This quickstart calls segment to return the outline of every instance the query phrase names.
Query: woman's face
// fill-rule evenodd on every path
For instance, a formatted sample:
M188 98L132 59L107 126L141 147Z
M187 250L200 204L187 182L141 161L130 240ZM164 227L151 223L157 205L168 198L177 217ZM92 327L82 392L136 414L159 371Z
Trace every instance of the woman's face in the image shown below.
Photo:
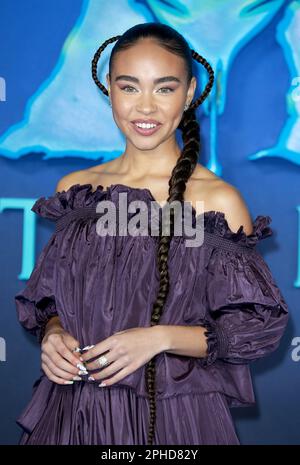
M175 131L181 120L185 104L192 101L196 86L196 78L192 78L189 88L187 86L187 78L183 59L167 51L148 38L141 41L127 50L116 54L110 83L108 73L106 77L112 105L113 116L117 125L131 143L139 149L152 149L171 138L175 138ZM144 135L135 130L134 120L154 120L160 123L157 130L151 135ZM155 83L156 79L172 75L175 79Z

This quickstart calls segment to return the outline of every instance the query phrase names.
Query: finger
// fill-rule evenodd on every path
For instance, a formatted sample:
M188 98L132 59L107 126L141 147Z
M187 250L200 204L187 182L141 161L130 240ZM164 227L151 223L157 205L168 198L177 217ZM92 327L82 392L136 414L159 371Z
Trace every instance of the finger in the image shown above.
M98 354L97 359L92 362L85 362L84 364L89 371L91 370L95 370L99 369L103 370L108 364L110 364L116 360L117 358L113 353L111 350L110 352L103 354ZM106 365L100 365L100 358L101 356L105 356L107 363Z
M65 358L69 360L74 366L76 366L81 355L72 351L78 343L72 336L67 333L65 334L67 335L57 334L54 333L49 335L45 344L49 343L55 347L55 349L61 348L62 350L63 346L66 349L65 354ZM71 338L73 342L71 347L68 346L68 338ZM43 344L42 347L43 349Z
M73 384L74 381L65 380L59 377L58 377L50 371L48 367L44 364L42 364L42 367L45 373L49 380L61 385L66 384Z
M78 341L74 340L72 340L71 344L69 341L69 337L67 337L61 339L62 345L61 343L58 347L64 350L64 354L60 354L68 360L73 364L76 366L80 361L82 362L81 358L80 347L78 347Z
M79 368L83 371L85 368L83 364L84 363L79 360L78 356L74 355L71 351L66 345L61 337L54 340L49 337L49 342L55 350L55 353L57 353L61 356L61 360L59 362L63 369L73 374L78 373ZM58 360L54 358L53 354L49 354L53 362L57 364Z
M105 386L110 386L117 382L121 380L125 377L132 373L132 370L128 370L128 367L126 367L124 368L112 377L108 379L106 378L100 381L102 382L97 386L102 387L104 387L100 384L104 382Z
M78 371L72 374L72 373L63 369L59 366L59 362L55 363L45 354L43 354L42 360L47 366L51 371L54 374L58 377L67 380L73 380L75 375L79 377L78 372Z
M77 360L78 365L80 366L76 367L68 361L64 359L62 354L60 353L64 353L64 349L62 348L58 351L59 344L55 348L50 342L49 346L48 344L43 347L42 354L42 358L44 354L49 357L49 358L54 364L67 372L69 373L67 374L79 375L79 370L87 372L86 371L86 370L82 363Z
M112 335L106 339L95 345L86 352L81 355L82 358L84 362L85 362L110 350L111 350L116 342L116 338L115 340Z
M87 374L87 372L84 366L80 364L78 367L75 367L61 356L59 352L54 352L56 353L50 353L46 354L53 364L58 367L69 375L75 376L83 373Z
M122 369L127 366L128 368L128 365L124 359L118 359L110 365L105 368L103 368L99 371L91 374L90 379L93 380L101 380L107 377L109 377L116 373L118 371Z

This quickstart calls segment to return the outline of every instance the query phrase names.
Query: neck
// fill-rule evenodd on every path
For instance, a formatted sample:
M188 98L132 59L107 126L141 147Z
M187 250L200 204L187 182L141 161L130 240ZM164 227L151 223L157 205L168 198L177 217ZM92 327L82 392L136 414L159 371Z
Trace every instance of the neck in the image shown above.
M148 150L140 150L131 144L127 143L125 151L119 158L118 170L119 174L127 175L133 178L155 177L159 176L170 177L173 169L181 153L181 150L176 141L172 144L167 144L163 147L156 148Z

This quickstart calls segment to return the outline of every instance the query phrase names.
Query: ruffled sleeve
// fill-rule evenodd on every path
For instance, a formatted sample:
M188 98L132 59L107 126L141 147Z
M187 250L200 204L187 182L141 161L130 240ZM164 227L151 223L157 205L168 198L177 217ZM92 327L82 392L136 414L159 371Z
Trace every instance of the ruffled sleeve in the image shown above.
M57 250L56 237L55 232L44 247L37 260L34 268L24 288L19 293L15 295L15 302L18 320L23 327L29 332L35 336L40 344L44 336L47 323L54 316L59 316L56 305L55 292L55 263ZM66 197L60 193L56 193L55 195L48 198L40 197L34 204L31 210L41 217L54 221L61 217L65 212L69 210L69 203L63 199Z
M59 316L59 311L56 304L56 279L57 273L56 268L57 264L56 260L59 243L61 236L55 231L48 242L43 249L30 276L25 288L15 296L16 309L19 321L24 328L37 337L40 344L44 335L46 325L52 316ZM92 184L75 184L66 191L57 192L48 198L42 197L36 200L31 210L41 217L57 223L61 220L73 214L82 209L93 205L104 197L103 187L100 184L94 192L92 189Z
M248 236L244 233L242 226L235 234L231 231L223 215L217 215L217 227L218 245L212 247L208 261L207 268L206 297L207 312L202 324L206 328L207 348L206 357L198 359L200 364L205 367L214 363L217 359L234 364L243 364L255 361L270 354L277 349L286 327L289 315L288 307L277 285L267 264L256 247L259 241L271 235L273 231L268 225L272 219L268 216L258 216L253 225L253 233Z
M32 334L36 336L39 343L41 343L44 335L46 325L53 316L58 316L55 297L55 279L54 275L55 269L56 250L55 235L52 236L39 256L35 266L27 282L26 287L15 296L15 300L18 319L21 325Z

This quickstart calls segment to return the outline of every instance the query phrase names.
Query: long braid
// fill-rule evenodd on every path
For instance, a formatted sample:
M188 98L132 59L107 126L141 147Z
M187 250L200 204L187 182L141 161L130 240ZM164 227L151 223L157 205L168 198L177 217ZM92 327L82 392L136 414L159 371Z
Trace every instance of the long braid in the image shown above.
M206 65L209 72L209 81L201 97L193 103L191 108L185 111L179 126L182 132L182 136L184 144L182 151L172 172L169 182L169 195L167 202L172 202L176 200L183 201L186 188L186 184L193 172L196 166L200 149L200 130L195 114L195 109L206 97L209 93L214 81L214 74L212 69L204 58L192 50L193 56L197 61ZM170 234L160 237L157 256L157 260L160 277L158 294L156 300L153 305L151 320L151 326L158 324L168 295L169 287L168 256L172 237L172 233L174 222L174 215L171 208L170 215ZM146 367L147 384L148 388L150 409L150 418L148 436L148 444L152 445L156 415L155 384L155 360L151 358Z
M170 177L167 204L176 201L183 201L187 182L196 167L200 150L200 129L196 117L195 110L207 97L214 83L214 73L212 68L205 58L193 50L189 49L192 58L204 66L208 72L209 78L204 90L198 99L185 111L178 127L182 132L183 148ZM92 61L92 76L96 84L106 96L110 94L97 78L97 63L102 52L106 46L122 37L121 45L116 44L114 52L125 49L135 43L141 37L152 37L158 40L161 45L171 49L179 44L184 47L186 43L180 34L168 26L156 23L147 23L135 26L127 31L121 36L115 36L105 41L97 50ZM168 258L173 233L174 221L174 212L171 207L169 218L170 235L160 232L157 253L157 264L159 272L159 286L157 296L152 308L150 325L153 326L159 323L169 291L169 281ZM147 363L145 371L147 391L149 395L149 407L150 417L147 444L152 445L155 432L156 410L156 388L155 381L156 377L155 356ZM166 44L166 30L169 34L168 38L171 45ZM110 59L110 65L112 60L113 52Z

